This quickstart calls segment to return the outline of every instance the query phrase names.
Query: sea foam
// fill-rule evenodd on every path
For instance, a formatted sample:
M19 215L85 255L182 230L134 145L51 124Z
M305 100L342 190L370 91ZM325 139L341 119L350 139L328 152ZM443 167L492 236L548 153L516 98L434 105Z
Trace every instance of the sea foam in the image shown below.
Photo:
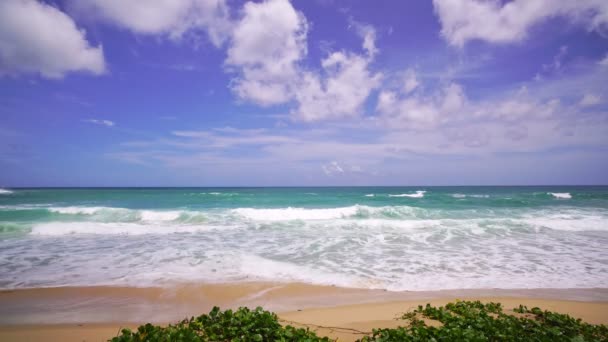
M423 200L415 197L419 188L292 189L229 190L240 195L229 197L206 194L192 198L191 193L229 191L222 189L194 190L57 190L15 191L16 195L3 197L0 209L0 250L9 263L0 263L0 288L63 286L171 286L177 283L213 283L249 281L292 282L393 290L434 290L456 288L607 288L608 280L603 271L608 239L608 190L600 187L590 191L580 188L567 199L559 200L550 192L564 194L563 188L429 188ZM314 192L319 196L308 196L303 192ZM363 197L373 193L375 198Z
M239 208L232 210L232 212L243 217L254 220L272 221L293 220L324 220L344 218L356 215L361 207L356 205L355 206L335 208L319 209L297 208L288 207L288 208L267 209L247 208Z
M457 193L450 195L454 198L459 198L459 199L468 197L475 198L489 198L490 196L486 194L470 194L468 195L464 194Z
M131 223L109 223L87 222L54 222L35 225L31 229L30 235L60 236L80 234L91 235L147 235L151 234L158 235L165 235L169 234L207 232L208 231L229 229L232 228L228 226L188 225L146 225Z
M46 209L50 212L66 215L80 215L93 216L102 221L118 222L123 221L171 221L176 220L185 216L191 216L196 213L187 211L171 210L143 210L109 207L51 207Z
M571 199L572 197L570 193L554 193L550 192L547 194L549 194L558 199Z
M118 208L102 207L80 207L72 206L70 207L51 207L47 209L48 211L61 214L76 215L92 215L99 212L104 211L125 211L129 209Z
M6 195L7 194L13 194L14 192L10 190L6 189L0 188L0 195L2 194Z
M387 196L392 197L402 197L417 198L421 198L425 196L426 191L422 191L420 190L413 194L390 194Z

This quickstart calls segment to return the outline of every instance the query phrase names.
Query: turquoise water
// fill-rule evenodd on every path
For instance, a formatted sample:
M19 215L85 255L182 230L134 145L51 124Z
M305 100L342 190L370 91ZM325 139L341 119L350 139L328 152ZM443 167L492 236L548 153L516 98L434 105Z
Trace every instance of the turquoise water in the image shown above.
M345 187L341 188L240 188L0 189L0 288L13 288L82 285L127 285L136 286L167 285L186 282L225 282L249 280L302 282L364 288L381 288L391 290L427 290L465 288L574 288L608 287L608 187Z

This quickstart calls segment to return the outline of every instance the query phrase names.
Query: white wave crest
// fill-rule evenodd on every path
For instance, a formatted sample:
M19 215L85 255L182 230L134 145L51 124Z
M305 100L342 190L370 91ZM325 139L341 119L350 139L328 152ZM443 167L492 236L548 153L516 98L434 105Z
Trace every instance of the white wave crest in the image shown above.
M139 213L142 220L147 221L170 221L177 220L182 215L182 211L158 211L148 210L144 210Z
M423 191L419 190L414 194L395 194L397 195L390 194L387 196L392 197L401 197L418 198L422 198L426 192L427 191Z
M9 194L13 194L14 192L10 190L6 189L0 188L0 194L6 195Z
M128 210L120 208L98 207L77 207L74 206L70 207L52 207L47 209L48 211L61 214L76 215L92 215L99 212L103 210Z
M290 207L286 208L269 209L241 208L233 209L232 212L243 217L254 220L270 221L293 220L324 220L345 218L356 215L358 213L360 206L356 205L354 206L337 208L319 209L295 208Z
M571 199L572 197L570 193L554 193L550 192L547 194L549 194L558 199Z
M486 194L469 194L469 195L457 193L455 194L450 195L455 198L463 198L467 197L476 198L489 198L490 196Z
M375 197L375 194L366 194L365 197Z
M70 207L53 207L47 208L48 211L66 215L84 215L91 216L99 220L112 222L131 221L147 221L151 222L160 221L174 221L184 217L191 218L197 214L196 212L181 211L171 210L173 211L151 210L139 210L122 208L108 207L81 207L74 206Z
M201 193L197 193L197 195L203 195L220 196L229 196L227 197L239 195L238 193L218 192L203 192Z

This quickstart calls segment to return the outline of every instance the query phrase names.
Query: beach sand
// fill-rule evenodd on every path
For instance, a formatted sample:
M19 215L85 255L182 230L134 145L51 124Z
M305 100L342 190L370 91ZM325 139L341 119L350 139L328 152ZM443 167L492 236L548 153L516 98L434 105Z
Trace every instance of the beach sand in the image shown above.
M0 341L104 341L116 335L123 326L133 328L143 323L150 322L165 324L187 317L208 312L215 305L225 308L262 306L277 313L284 324L309 327L321 334L344 341L355 341L373 328L395 327L402 323L394 319L403 313L424 304L442 305L457 299L501 302L507 310L520 304L569 314L588 322L608 324L608 289L455 290L420 292L391 292L380 290L349 289L330 286L318 286L296 283L292 284L252 283L233 284L183 285L160 288L106 287L70 287L0 291Z

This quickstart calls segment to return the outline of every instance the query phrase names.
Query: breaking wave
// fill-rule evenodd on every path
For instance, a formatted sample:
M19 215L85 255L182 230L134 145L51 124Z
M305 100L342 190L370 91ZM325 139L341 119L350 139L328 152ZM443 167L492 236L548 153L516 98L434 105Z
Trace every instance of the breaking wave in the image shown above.
M427 191L423 191L419 190L420 191L416 191L415 194L390 194L387 196L392 197L400 197L419 198L423 198L426 192Z
M549 194L558 199L571 199L572 197L570 193L554 193L550 192L547 194Z

